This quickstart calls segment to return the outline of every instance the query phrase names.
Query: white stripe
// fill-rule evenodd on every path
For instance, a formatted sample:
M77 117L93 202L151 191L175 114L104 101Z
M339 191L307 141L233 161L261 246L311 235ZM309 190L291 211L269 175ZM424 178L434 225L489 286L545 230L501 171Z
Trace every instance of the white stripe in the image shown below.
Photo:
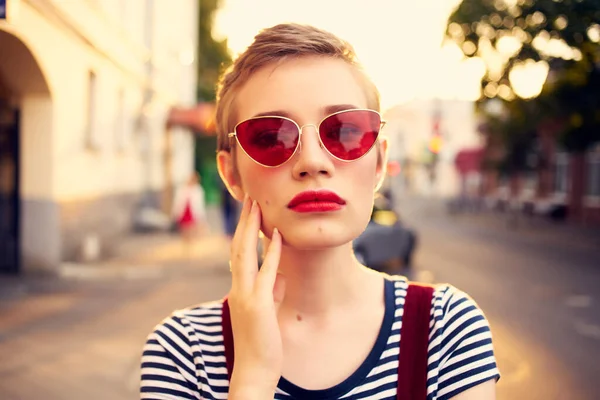
M372 390L389 383L398 381L397 373L392 373L381 378L375 381L362 385L351 391L356 394L362 393L366 391Z
M493 350L492 344L488 344L471 350L461 354L452 356L451 358L444 363L443 367L448 368L458 363L463 363L467 359L474 356Z
M176 385L170 382L159 381L157 380L150 381L143 381L142 384L143 387L154 387L167 389L176 390L189 394L198 399L200 399L200 394L197 390L192 391L184 385ZM152 393L144 393L144 396L150 396L149 398L156 399L156 395L152 394L152 396L149 395Z
M393 343L396 343L400 341L400 334L392 334L394 335L390 335L388 338L387 344L389 345Z
M388 370L393 369L395 374L397 374L397 370L399 362L398 359L393 360L395 361L391 361L384 364L380 364L371 370L367 377L371 377L378 374L382 373Z
M474 375L468 377L464 379L453 384L438 390L438 397L443 396L457 389L467 385L471 383L479 381L488 380L494 377L497 373L496 368L491 370L487 371Z
M171 345L161 338L159 340L167 352L174 356L189 369L196 372L196 366L192 363L183 355L182 355L174 348ZM185 344L181 345L181 341L171 332L167 328L163 328L164 330L164 334L168 336L172 340L176 342L184 350L189 347ZM194 381L195 377L192 377L186 370L182 370L182 374L184 374L184 378L190 381ZM168 364L172 364L172 361L165 357L166 360L170 360Z
M444 363L452 355L447 353L456 343L461 341L465 339L470 333L477 329L481 327L486 326L486 321L478 321L466 327L463 331L454 331L447 335L448 337L452 337L450 341L448 341L446 346L441 349L443 360Z

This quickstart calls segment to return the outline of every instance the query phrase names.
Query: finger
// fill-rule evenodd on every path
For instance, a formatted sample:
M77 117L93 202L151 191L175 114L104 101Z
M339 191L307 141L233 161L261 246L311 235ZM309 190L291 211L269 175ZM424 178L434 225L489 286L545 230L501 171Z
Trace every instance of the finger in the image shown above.
M281 252L282 238L277 228L276 227L273 231L272 237L262 265L256 279L256 289L262 293L269 294L273 293L273 290L277 276Z
M239 267L240 276L245 280L244 283L249 288L253 287L258 269L257 247L258 243L258 237L260 226L261 217L260 208L257 201L253 200L250 211L247 217L238 248L238 252L237 256L240 263Z

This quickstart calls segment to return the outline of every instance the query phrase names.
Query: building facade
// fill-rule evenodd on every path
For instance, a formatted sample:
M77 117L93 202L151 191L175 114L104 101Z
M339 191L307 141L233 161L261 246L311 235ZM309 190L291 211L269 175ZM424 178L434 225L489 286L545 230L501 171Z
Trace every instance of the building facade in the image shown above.
M80 260L86 251L100 257L109 254L114 243L131 230L133 213L140 202L159 199L168 185L186 180L193 171L193 140L186 131L173 130L166 135L165 118L173 105L192 106L196 100L196 56L198 4L196 0L161 1L155 0L84 0L67 2L56 0L3 0L5 13L0 13L0 271L56 270L62 262Z
M466 149L481 148L481 136L477 130L477 122L472 101L461 100L423 99L409 102L392 108L385 113L384 118L387 122L384 131L390 142L390 150L389 157L391 161L396 161L403 166L403 172L399 178L405 182L400 190L407 190L420 195L429 195L442 198L453 198L461 192L462 179L455 165L455 160L458 153Z

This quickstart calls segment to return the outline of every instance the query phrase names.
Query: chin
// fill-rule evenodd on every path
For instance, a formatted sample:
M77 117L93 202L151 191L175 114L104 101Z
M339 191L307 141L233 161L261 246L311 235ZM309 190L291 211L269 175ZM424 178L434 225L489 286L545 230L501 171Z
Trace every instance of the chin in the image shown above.
M285 241L289 246L302 250L319 250L329 248L342 246L350 242L358 237L362 231L356 228L351 230L340 227L336 229L333 227L309 227L291 226L281 232Z

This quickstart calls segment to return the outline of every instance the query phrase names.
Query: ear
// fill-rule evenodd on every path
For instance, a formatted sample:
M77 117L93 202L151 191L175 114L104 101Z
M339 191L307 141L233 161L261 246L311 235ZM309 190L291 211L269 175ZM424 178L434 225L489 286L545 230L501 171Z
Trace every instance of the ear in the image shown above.
M375 186L374 191L377 192L380 188L384 180L387 173L388 155L388 146L389 142L387 137L383 136L378 139L379 141L379 145L376 150L379 152L377 161Z
M222 180L223 181L232 197L239 201L243 201L244 193L239 179L239 175L236 170L232 152L228 152L222 150L217 153L217 166L218 172Z

